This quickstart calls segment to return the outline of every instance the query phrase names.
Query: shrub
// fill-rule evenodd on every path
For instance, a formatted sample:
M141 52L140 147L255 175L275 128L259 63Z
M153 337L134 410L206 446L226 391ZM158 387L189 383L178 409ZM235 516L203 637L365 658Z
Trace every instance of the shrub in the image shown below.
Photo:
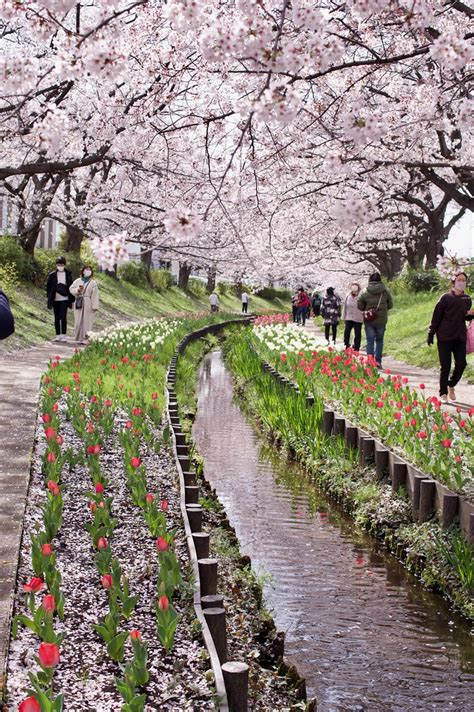
M228 294L228 293L232 287L232 285L228 283L222 282L218 282L216 286L216 290L218 294L222 296Z
M145 269L143 264L137 262L129 261L119 267L118 272L119 278L136 286L143 286L148 284Z
M0 265L11 264L15 266L17 274L17 278L32 281L36 274L34 259L24 251L17 240L13 236L6 235L0 237Z
M283 300L287 300L291 298L291 290L286 289L267 286L257 290L256 289L256 294L263 299L270 300L280 299Z
M190 278L188 285L189 290L195 294L203 296L206 295L206 286L205 282L197 278Z
M152 269L150 272L150 277L152 285L156 290L160 292L164 292L169 289L170 289L173 283L173 279L171 271L164 269Z
M16 293L20 283L16 264L10 262L0 264L0 289L6 294L10 301L15 301Z
M438 291L442 286L442 279L438 271L434 269L422 270L417 270L409 269L402 274L402 278L410 291L419 292L428 291Z

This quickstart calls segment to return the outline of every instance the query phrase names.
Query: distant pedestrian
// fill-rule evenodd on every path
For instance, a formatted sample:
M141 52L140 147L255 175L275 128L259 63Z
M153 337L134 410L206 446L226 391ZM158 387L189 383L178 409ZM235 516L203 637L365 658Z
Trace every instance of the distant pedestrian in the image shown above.
M249 297L248 293L244 291L241 295L242 310L242 314L243 313L247 314L248 312Z
M219 310L219 299L217 293L213 292L210 295L209 300L211 308L211 312L218 312Z
M91 267L87 265L82 268L80 277L71 284L70 291L75 298L75 312L74 335L75 341L83 344L87 344L89 335L92 329L93 321L95 314L99 308L99 292L97 283L93 278L93 271Z
M47 280L46 290L47 298L47 308L53 310L56 336L55 341L65 341L67 338L67 313L69 308L71 308L75 297L69 292L73 281L71 271L66 268L66 261L64 257L58 257L56 263L56 270L50 273Z
M467 284L467 275L463 272L458 272L452 282L452 289L447 293L441 296L435 307L428 333L427 345L432 345L436 333L440 367L440 381L439 388L440 400L445 403L449 400L456 401L455 387L460 380L466 366L466 345L467 337L466 320L474 320L474 314L471 297L465 291ZM452 356L454 359L454 369L450 376Z
M320 294L317 292L315 292L312 297L312 305L313 313L314 317L319 317L321 312L321 306L322 300Z
M321 315L323 319L325 327L325 336L328 347L330 344L329 336L331 331L333 345L336 345L337 329L341 315L341 301L339 296L335 294L335 291L333 287L328 287L325 295L322 301L321 308Z
M393 306L393 300L389 290L382 281L380 273L374 272L369 277L368 286L360 295L357 302L357 307L363 312L363 316L367 346L367 355L374 357L378 367L381 368L383 351L384 335L388 319L388 312Z
M310 300L308 295L302 286L298 291L298 296L296 306L297 306L296 319L297 324L305 325L308 309L310 306Z
M293 322L297 323L295 322L297 321L298 303L298 292L296 292L292 295L291 299L292 307L292 314Z
M347 295L344 301L342 317L345 322L344 337L344 344L345 348L349 348L351 344L351 332L354 331L354 339L353 348L357 353L360 349L361 343L361 336L363 317L363 312L358 308L357 303L360 292L360 285L354 282L351 286L351 290Z
M14 318L7 295L0 289L0 340L4 340L13 334L15 330Z

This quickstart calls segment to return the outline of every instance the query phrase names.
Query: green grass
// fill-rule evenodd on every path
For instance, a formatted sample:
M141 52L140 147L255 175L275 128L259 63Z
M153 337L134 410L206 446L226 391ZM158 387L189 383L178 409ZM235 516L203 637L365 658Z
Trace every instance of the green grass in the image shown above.
M130 322L161 315L179 312L189 312L210 311L208 295L182 291L174 286L162 293L153 290L148 287L138 287L124 281L115 280L103 274L99 274L95 277L99 285L100 297L100 308L94 324L94 332L119 323ZM7 340L0 342L0 353L10 352L52 339L54 335L54 324L53 313L47 310L45 290L40 289L29 283L22 283L14 295L9 294L15 319L15 334ZM288 304L278 300L268 301L254 295L250 304L251 310L256 313L288 310ZM221 311L229 312L242 310L240 299L233 294L227 294L219 297ZM69 311L68 330L72 334L73 313Z
M440 294L423 293L394 295L394 307L389 314L389 319L384 341L384 352L394 358L416 366L438 368L439 364L436 343L429 348L426 343L427 333L434 307L439 298ZM468 357L468 365L464 376L470 383L474 383L474 357L471 353Z

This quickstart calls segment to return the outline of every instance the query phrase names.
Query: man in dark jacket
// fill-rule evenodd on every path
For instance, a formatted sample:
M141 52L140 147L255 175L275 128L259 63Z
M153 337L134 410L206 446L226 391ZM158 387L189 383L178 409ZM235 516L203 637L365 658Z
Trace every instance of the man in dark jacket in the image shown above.
M14 333L14 318L12 312L10 308L9 300L4 292L0 290L0 340L6 339Z
M365 332L367 344L367 354L374 357L378 367L381 368L382 362L384 335L388 318L388 312L393 306L393 300L389 290L382 282L380 273L377 272L370 274L367 288L361 293L357 301L357 308L363 312L373 309L377 310L377 317L369 322L364 319Z
M472 320L474 317L471 297L464 291L467 285L467 275L463 272L459 272L454 278L451 291L441 296L435 307L428 333L427 344L432 345L436 333L440 366L440 400L445 403L449 400L456 401L455 387L460 380L466 366L466 343L467 337L466 320ZM450 378L452 356L454 359L454 369Z
M69 290L73 281L71 272L65 268L66 262L64 257L58 257L56 264L56 270L48 275L46 290L47 296L47 305L48 309L53 309L55 319L56 341L65 341L67 329L67 310L72 307L74 299Z

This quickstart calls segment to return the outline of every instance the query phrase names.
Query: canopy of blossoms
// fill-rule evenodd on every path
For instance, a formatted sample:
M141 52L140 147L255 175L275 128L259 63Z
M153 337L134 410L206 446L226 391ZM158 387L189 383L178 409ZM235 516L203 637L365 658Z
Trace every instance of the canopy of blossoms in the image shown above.
M474 207L474 101L471 93L474 52L473 10L470 3L452 0L247 0L31 0L4 0L0 10L0 139L0 195L9 197L17 214L21 243L32 252L43 218L54 217L68 229L91 238L96 253L105 267L122 261L127 240L195 264L258 279L306 274L311 280L336 266L396 255L425 257L433 266L452 225Z

